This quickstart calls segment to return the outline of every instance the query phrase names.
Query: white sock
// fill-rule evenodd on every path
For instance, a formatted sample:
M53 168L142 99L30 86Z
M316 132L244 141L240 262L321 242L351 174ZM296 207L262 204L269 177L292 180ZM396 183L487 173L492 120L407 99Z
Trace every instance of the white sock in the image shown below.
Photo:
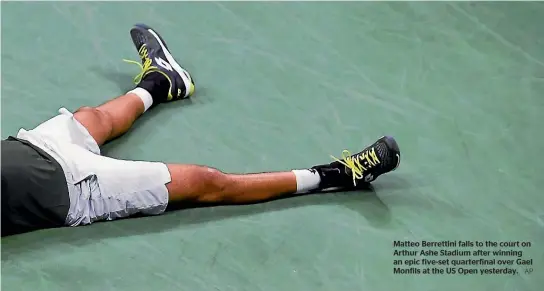
M153 99L150 93L146 90L142 88L138 87L128 92L127 93L127 94L131 93L137 95L142 101L144 105L144 112L145 112L151 107L153 103Z
M309 191L317 189L321 180L320 176L319 175L316 171L306 169L304 170L295 170L291 171L295 174L296 178L297 186L297 194L300 194L309 192Z

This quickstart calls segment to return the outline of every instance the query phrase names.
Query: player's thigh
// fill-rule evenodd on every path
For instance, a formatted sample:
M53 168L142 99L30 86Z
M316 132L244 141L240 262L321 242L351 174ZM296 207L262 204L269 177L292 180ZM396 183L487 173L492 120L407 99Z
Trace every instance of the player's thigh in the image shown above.
M71 205L67 221L68 225L88 224L99 220L112 220L127 217L135 214L154 215L160 214L165 211L169 201L168 190L165 185L170 182L171 178L169 171L164 163L122 160L97 155L87 152L81 152L77 162L78 176L85 177L70 186Z
M20 133L20 135L30 135L33 139L42 141L46 143L51 142L58 144L73 144L93 153L100 154L100 149L95 139L90 134L86 128L77 120L75 118L73 114L64 108L61 108L58 115L42 123L35 128L27 132Z

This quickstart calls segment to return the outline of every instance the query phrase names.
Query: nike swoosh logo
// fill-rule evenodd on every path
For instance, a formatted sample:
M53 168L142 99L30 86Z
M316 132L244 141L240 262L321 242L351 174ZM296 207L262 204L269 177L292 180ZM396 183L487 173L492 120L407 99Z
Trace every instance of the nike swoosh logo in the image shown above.
M393 170L394 170L399 167L400 163L400 155L398 154L396 154L397 160L397 164Z

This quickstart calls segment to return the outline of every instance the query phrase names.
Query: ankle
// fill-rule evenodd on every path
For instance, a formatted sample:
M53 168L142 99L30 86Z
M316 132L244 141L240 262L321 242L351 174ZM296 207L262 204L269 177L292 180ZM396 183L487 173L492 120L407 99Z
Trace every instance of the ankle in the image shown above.
M313 190L318 189L321 182L321 178L319 173L315 170L311 169L307 169L303 170L292 170L292 173L295 174L297 187L296 194L303 194Z
M139 97L143 103L144 107L143 113L144 111L144 113L153 105L154 101L151 94L145 89L138 87L126 93L129 94L133 94Z
M341 168L342 165L337 165L333 163L330 164L318 165L311 168L318 173L320 177L320 181L319 188L322 190L332 188L340 187L344 187L353 183L349 176Z
M157 104L165 102L168 98L169 89L170 87L170 83L168 79L160 73L156 72L153 72L146 75L140 82L137 86L137 88L141 88L149 92L153 100L153 104Z

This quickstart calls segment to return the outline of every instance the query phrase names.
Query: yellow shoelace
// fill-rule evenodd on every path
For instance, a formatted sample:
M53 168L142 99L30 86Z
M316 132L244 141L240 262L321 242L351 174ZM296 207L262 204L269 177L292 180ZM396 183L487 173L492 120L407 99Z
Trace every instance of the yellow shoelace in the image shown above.
M135 64L139 66L141 70L139 74L134 77L134 82L137 84L141 81L145 74L152 71L153 70L158 70L158 68L154 66L152 66L152 60L148 57L148 53L147 49L145 45L143 45L139 50L139 55L142 60L142 63L135 61L131 60L123 59L124 62Z
M347 150L342 151L342 160L339 159L331 155L334 160L340 163L351 170L354 186L356 186L356 181L364 178L365 172L381 162L380 161L376 154L375 149L371 148L370 150L365 151L359 155L353 157L352 154ZM367 165L365 168L364 161L366 161Z
M135 76L133 80L135 84L139 84L143 77L147 74L151 72L157 72L162 74L169 80L170 80L168 76L161 71L155 66L152 66L152 61L148 55L148 50L144 44L139 51L139 55L142 60L142 63L132 60L123 59L125 62L138 65L140 68L140 73ZM170 88L168 92L168 100L172 99L171 90L171 81L170 84Z

